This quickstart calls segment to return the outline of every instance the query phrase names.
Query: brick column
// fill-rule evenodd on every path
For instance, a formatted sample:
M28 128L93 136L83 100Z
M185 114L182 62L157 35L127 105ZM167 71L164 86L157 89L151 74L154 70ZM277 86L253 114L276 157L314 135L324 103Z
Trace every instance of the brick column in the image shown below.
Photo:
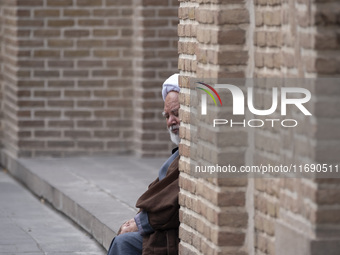
M169 1L165 0L156 1L152 0L134 0L134 61L134 126L135 134L134 149L137 154L141 156L168 156L170 150L173 146L170 141L169 135L166 129L166 124L162 114L164 104L161 95L162 83L172 74L178 72L177 67L177 41L178 39L176 29L178 21L177 16L178 1L174 0Z
M190 1L181 1L179 10L180 24L178 28L179 40L179 67L181 71L181 83L182 91L180 98L181 107L180 116L182 120L180 134L182 139L180 147L181 158L180 163L180 192L179 201L181 206L180 213L181 224L180 229L180 254L246 254L245 247L248 216L245 207L247 179L239 179L197 178L190 173L190 168L202 162L208 165L224 162L228 159L230 164L239 165L245 162L245 149L247 142L247 133L239 129L225 132L219 134L209 129L209 137L199 136L200 147L193 140L198 127L195 123L196 118L190 110L190 93L194 93L189 82L190 78L210 78L245 77L248 60L248 56L246 36L249 22L249 14L245 4L238 1ZM227 146L231 150L224 150ZM227 104L231 106L231 100Z
M17 39L17 33L14 31L17 23L17 19L16 15L17 11L16 3L13 1L4 1L2 6L2 43L1 47L2 53L1 55L2 59L2 100L2 109L3 115L2 124L4 132L3 133L3 141L4 149L9 153L16 156L18 149L19 132L17 130L19 112L16 106L18 101L17 84L17 77L24 75L17 70L17 64L18 58L22 53L18 49L18 45L11 43Z
M255 23L254 44L255 76L262 77L309 78L335 76L339 74L338 61L334 56L339 55L339 43L335 41L336 33L334 19L336 10L335 1L315 3L311 1L264 1L255 1ZM339 250L339 233L330 229L329 222L334 227L340 225L337 216L339 211L330 209L329 205L335 206L339 203L333 197L340 194L335 187L337 179L328 180L324 179L256 179L254 195L255 207L255 253L264 254L337 254ZM287 119L293 116L301 121L300 127L288 130L280 128L271 130L259 130L255 132L255 144L254 165L269 163L273 165L313 163L334 163L339 162L337 155L333 154L335 147L339 142L334 127L339 118L339 114L322 110L338 108L335 102L339 95L335 87L320 83L316 84L310 83L305 87L312 92L313 100L308 106L312 111L313 117L304 119L296 112L290 110ZM256 89L259 96L263 96L271 88L263 87ZM272 102L264 102L267 109L267 104ZM280 118L279 114L275 115Z
M3 45L0 43L0 150L2 150L3 146ZM3 2L0 2L0 42L3 40L3 32L2 28L3 18Z
M340 192L338 188L339 179L316 179L308 180L283 181L280 196L280 208L279 219L276 225L276 254L311 254L315 255L328 254L340 254L340 233L339 202ZM297 74L302 77L323 77L332 78L339 77L340 71L339 67L340 43L337 39L337 24L335 18L339 13L339 1L307 1L299 2L288 1L284 7L283 16L286 27L284 44L287 52L283 65L288 66L287 71L288 76ZM324 163L336 165L340 163L339 152L340 139L335 130L340 120L338 101L340 97L338 80L334 82L320 82L309 88L313 93L314 99L312 105L314 121L309 123L305 123L305 128L298 129L293 135L288 133L285 139L290 139L291 143L288 150L294 150L297 155L291 155L291 161L304 162L308 158L310 163ZM293 30L293 36L288 36ZM288 49L294 47L295 51ZM294 8L295 12L290 11Z
M272 77L282 77L282 63L287 49L282 47L283 34L282 29L282 1L255 1L251 4L254 11L254 15L253 52L254 69L253 74L253 78ZM254 240L254 245L249 251L258 254L275 254L275 246L276 242L275 231L275 225L276 221L279 216L280 194L280 186L281 180L277 178L258 178L254 180L254 186L251 192L254 200L254 236L249 236ZM252 156L253 160L250 165L268 164L275 165L283 164L284 158L281 157L281 150L287 145L282 138L281 133L281 126L275 128L271 128L264 130L262 128L253 130L254 152ZM278 84L271 84L259 86L254 84L256 95L256 106L260 108L269 109L272 100L264 100L264 95L270 95L273 86L277 88ZM281 119L279 108L270 118ZM252 116L255 118L264 120L268 116ZM289 50L286 54L293 54Z
M286 118L297 118L300 124L297 128L285 129L280 127L249 130L228 131L216 135L209 129L209 135L197 134L196 116L189 113L191 103L189 94L194 92L189 85L189 78L254 77L300 78L339 77L339 43L337 39L336 17L340 6L334 1L280 1L262 0L260 1L246 1L246 6L238 1L181 1L179 12L180 20L178 31L179 37L179 67L181 71L181 125L180 198L181 209L180 248L182 254L337 254L340 249L339 244L338 179L280 179L276 178L256 179L242 182L231 179L198 179L190 173L190 168L198 162L204 162L208 165L223 162L234 164L258 165L263 164L280 165L322 163L339 164L339 138L335 127L339 124L339 90L336 84L308 82L303 84L301 78L299 85L310 90L313 98L307 106L314 116L305 119L299 111L292 109L288 111ZM256 108L268 109L272 102L267 99L273 87L289 86L286 84L269 84L248 84L254 87ZM270 117L281 119L280 108ZM222 144L235 153L225 152L217 144ZM193 137L199 138L200 148L193 141ZM258 120L264 116L255 116Z

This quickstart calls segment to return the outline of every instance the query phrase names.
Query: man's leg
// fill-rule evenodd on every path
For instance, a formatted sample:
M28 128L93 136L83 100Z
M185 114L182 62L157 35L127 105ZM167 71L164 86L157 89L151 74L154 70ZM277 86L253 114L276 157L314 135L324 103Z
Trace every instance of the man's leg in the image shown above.
M142 254L142 250L143 238L138 232L128 232L130 233L126 233L116 236L108 252L108 255L133 255Z

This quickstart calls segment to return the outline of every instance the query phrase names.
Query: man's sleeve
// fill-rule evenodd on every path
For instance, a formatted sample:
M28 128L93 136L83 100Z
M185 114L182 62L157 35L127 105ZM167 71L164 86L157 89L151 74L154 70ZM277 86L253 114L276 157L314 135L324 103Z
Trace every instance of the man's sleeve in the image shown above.
M169 229L178 228L179 224L179 211L178 196L179 190L178 177L179 173L178 168L178 157L169 168L167 176L163 180L158 182L151 185L147 191L139 198L137 202L136 207L141 209L143 211L147 212L149 223L155 231L158 230L164 230Z
M147 212L143 211L141 211L134 217L136 224L138 228L138 231L142 236L147 235L148 235L154 232L154 230L149 223L148 215Z

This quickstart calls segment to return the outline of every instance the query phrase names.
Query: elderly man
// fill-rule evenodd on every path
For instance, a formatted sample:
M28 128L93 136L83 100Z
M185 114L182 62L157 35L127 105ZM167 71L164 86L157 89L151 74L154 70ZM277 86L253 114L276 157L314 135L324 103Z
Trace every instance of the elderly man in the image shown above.
M178 241L179 213L178 194L179 190L178 181L178 174L179 176L178 165L179 158L178 147L172 151L172 154L159 170L158 178L150 184L148 190L137 200L136 207L140 209L139 213L132 219L126 222L122 225L118 234L113 240L109 249L108 255L132 255L141 254L145 255L152 254L178 254ZM178 116L179 106L180 108L178 97L179 88L178 83L178 74L174 74L167 79L163 85L162 94L164 102L164 110L163 115L166 119L167 125L172 142L178 145L180 140L179 135L179 127L180 121Z

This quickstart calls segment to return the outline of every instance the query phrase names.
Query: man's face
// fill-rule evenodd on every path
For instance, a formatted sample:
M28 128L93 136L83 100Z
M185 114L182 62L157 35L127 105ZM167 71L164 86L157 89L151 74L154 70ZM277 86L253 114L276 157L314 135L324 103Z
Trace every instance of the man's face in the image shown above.
M164 110L163 114L166 119L167 123L167 125L170 135L171 139L174 143L178 145L180 140L179 135L179 123L180 125L179 114L178 116L180 106L178 98L178 93L173 91L172 91L167 94L165 100L164 106Z

